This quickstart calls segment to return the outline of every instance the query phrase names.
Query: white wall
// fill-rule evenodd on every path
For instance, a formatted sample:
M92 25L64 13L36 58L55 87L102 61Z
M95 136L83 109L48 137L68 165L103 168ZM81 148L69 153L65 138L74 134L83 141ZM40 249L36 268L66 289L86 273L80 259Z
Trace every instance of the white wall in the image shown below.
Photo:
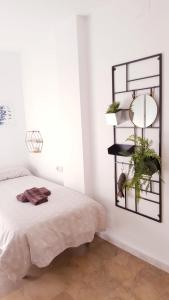
M27 56L24 62L24 67L26 63L26 69L24 81L26 108L27 124L27 128L34 130L40 129L42 135L44 140L44 146L41 154L31 154L30 157L31 166L35 173L80 191L84 192L85 188L82 135L81 110L80 101L81 97L80 90L79 65L78 56L79 50L77 36L77 21L76 17L70 17L65 20L57 24L57 30L55 27L54 38L50 46L45 44L42 50L37 49L32 52L30 57Z
M24 58L24 67L26 66L24 81L25 100L26 104L27 128L30 130L40 129L44 140L44 145L42 153L37 155L31 153L30 157L31 167L35 173L53 180L70 187L76 190L90 194L92 189L91 170L90 127L89 112L89 99L88 44L88 17L75 16L58 23L55 32L55 39L51 45L53 48L49 50L49 45L44 45L43 50L39 52L39 47Z
M19 55L15 53L5 52L0 51L0 105L5 105L9 106L12 114L12 119L8 122L0 126L0 167L4 167L20 165L24 165L27 163L27 159L25 145L25 115L24 108L23 95L21 75L21 59Z
M81 97L80 92L79 57L78 49L79 43L77 37L79 33L77 29L78 23L75 16L77 14L88 14L97 7L103 5L103 0L71 0L56 1L50 0L10 0L0 1L0 50L17 52L21 57L22 69L23 93L25 105L26 117L26 130L40 130L44 140L44 146L42 154L30 155L30 164L32 169L37 174L51 179L81 191L85 190L83 146L81 130L82 126L80 102ZM110 0L104 0L107 4Z
M168 0L160 1L156 0L152 1L142 1L129 0L125 1L112 1L112 5L108 5L92 14L90 21L90 36L91 100L92 104L91 115L92 122L91 127L93 140L92 147L94 187L93 193L95 198L104 204L107 209L108 217L108 228L105 234L108 238L117 243L139 251L167 265L169 271L169 241L168 237L169 227L169 203L168 199L169 191L169 151L168 153L169 144L168 135L169 137L168 114L169 106L168 102L169 96L169 91L167 83L169 76L169 42L167 38L168 34L169 4ZM107 151L107 147L113 143L112 128L105 125L104 113L108 104L111 103L111 66L115 64L158 53L163 53L163 140L163 177L165 181L163 185L163 223L161 224L115 207L114 200L114 161L112 156L108 156Z
M46 1L42 3L35 1L23 2L18 0L10 1L0 3L0 50L15 52L21 57L23 96L25 106L26 118L26 130L40 130L44 140L44 146L41 154L29 154L29 160L30 168L38 175L48 178L84 192L83 152L82 147L81 124L78 58L77 29L76 17L71 16L75 10L74 6L79 7L79 4L73 6L68 3L65 9L65 5ZM83 5L86 10L89 5ZM26 145L23 140L22 148ZM60 14L56 13L60 8Z
M77 37L77 21L76 17L72 17L61 24L58 31L57 42L58 40L57 53L57 65L59 88L59 92L60 102L62 113L61 112L60 132L62 136L62 146L63 176L65 185L80 191L84 192L85 188L84 177L83 145L82 142L82 127L81 112L80 97L81 99L80 90L79 65L78 62L78 50L79 52Z
M91 106L90 97L90 69L89 46L89 17L85 16L77 16L77 31L78 53L79 79L80 99L81 117L82 135L83 153L83 157L84 179L85 193L92 196L93 187L92 164L92 152L91 145L92 145L91 141L92 141L90 113Z

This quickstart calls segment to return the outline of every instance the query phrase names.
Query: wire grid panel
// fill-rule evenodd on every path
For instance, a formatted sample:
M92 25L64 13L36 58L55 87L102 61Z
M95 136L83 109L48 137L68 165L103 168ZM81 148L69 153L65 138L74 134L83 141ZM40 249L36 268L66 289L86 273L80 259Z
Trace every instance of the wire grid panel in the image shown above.
M112 66L112 102L119 101L122 109L128 109L134 97L145 94L153 94L153 96L156 101L158 108L158 115L155 121L151 126L144 128L136 127L129 119L121 125L113 127L114 135L114 143L124 143L127 137L132 134L153 140L153 147L157 153L161 156L162 138L161 136L162 132L161 123L162 113L162 53L131 61ZM162 222L162 205L161 174L162 173L153 175L150 187L147 192L143 190L141 192L141 199L137 202L135 195L135 190L125 191L125 197L119 199L117 187L118 179L122 170L127 173L130 158L114 155L115 169L115 202L116 206L123 209L158 222Z

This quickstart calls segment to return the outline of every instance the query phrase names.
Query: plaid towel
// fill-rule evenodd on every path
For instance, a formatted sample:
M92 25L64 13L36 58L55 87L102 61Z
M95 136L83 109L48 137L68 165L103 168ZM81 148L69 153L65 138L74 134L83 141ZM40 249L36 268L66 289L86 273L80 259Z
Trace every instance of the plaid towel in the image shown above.
M40 193L46 195L47 196L51 195L51 193L47 188L43 187L42 187L40 188L39 189Z
M38 188L34 187L34 188L27 190L23 193L19 195L16 196L17 199L22 202L30 202L35 205L38 205L48 201L47 196L48 196L52 193L49 190L44 187L40 188Z
M35 205L38 205L48 201L47 196L46 196L42 194L41 195L38 189L37 190L33 189L35 190L30 189L32 190L26 190L24 193L24 194L28 200L30 202Z

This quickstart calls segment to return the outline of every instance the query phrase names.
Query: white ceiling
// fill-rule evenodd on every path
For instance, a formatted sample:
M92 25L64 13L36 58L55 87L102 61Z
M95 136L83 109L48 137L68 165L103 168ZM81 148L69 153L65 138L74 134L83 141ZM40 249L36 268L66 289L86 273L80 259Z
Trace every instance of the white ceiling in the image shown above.
M106 4L111 2L111 0L0 0L0 17L7 18L11 14L18 18L22 18L22 16L27 17L34 18L32 17L41 18L48 18L49 16L52 18L56 18L60 19L74 14L89 14L98 7Z
M11 35L10 40L16 33L20 33L23 35L29 32L34 35L38 31L48 30L52 31L55 26L56 29L56 24L64 19L73 15L87 15L91 13L98 8L106 5L115 0L0 0L0 46L5 43L8 35Z

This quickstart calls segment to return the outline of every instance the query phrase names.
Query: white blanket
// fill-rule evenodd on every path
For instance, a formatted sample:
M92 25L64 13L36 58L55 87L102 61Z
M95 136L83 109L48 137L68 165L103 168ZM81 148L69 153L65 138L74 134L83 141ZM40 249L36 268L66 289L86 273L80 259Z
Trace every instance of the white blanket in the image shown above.
M33 176L25 176L0 182L0 271L6 273L9 278L15 280L25 276L31 264L41 267L47 266L55 257L67 248L78 246L84 243L92 241L95 233L105 229L105 210L100 204L88 197L82 194L43 179ZM26 189L34 187L41 187L46 186L52 193L49 197L49 201L38 206L35 206L30 203L21 203L16 199L16 195L23 192Z

